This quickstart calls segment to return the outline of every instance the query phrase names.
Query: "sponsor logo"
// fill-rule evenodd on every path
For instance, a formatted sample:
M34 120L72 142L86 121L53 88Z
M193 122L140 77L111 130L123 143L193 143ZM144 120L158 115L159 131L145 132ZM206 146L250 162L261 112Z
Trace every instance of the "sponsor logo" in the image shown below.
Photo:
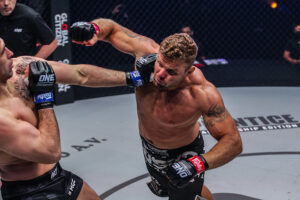
M134 71L132 72L131 72L134 84L136 85L134 86L138 86L136 87L143 85L144 83L141 76L140 77L140 73L138 71Z
M290 114L283 114L279 115L275 115L257 116L234 118L236 124L239 131L240 132L250 132L261 131L278 130L287 129L300 128L300 121L296 119ZM201 133L205 135L210 133L206 130L201 130ZM201 127L205 127L202 117L199 122L203 126Z
M147 61L148 60L142 57L138 59L138 62L142 65L146 63Z
M136 78L140 78L141 77L139 72L137 71L133 71L132 74L133 77Z
M219 59L207 59L203 60L206 64L207 65L223 65L228 64L228 61L226 59L222 58L217 58Z
M196 168L198 173L201 172L205 171L205 168L202 160L198 157L194 157L188 160L191 161L194 165Z
M74 190L75 184L76 186L76 181L72 178L69 191L68 190L68 195L71 196Z
M46 74L44 75L40 75L39 78L39 82L54 82L55 81L55 77L54 74L49 74L51 75Z
M60 13L62 14L57 14L54 16L55 26L55 30L56 38L58 42L58 46L65 46L65 44L68 44L69 40L68 36L69 34L67 22L68 22L68 15L65 13Z
M70 63L69 59L63 59L65 60L60 60L57 62L69 64Z
M15 27L14 32L18 33L22 33L23 29L21 28L16 28Z
M70 85L66 84L58 84L58 93L65 92L66 92L72 87Z
M182 178L186 178L186 177L191 175L191 173L183 166L178 163L175 163L171 166L175 169L173 170L176 170L178 175Z
M47 102L55 100L53 98L53 93L50 92L48 93L41 94L34 96L34 101L37 103Z

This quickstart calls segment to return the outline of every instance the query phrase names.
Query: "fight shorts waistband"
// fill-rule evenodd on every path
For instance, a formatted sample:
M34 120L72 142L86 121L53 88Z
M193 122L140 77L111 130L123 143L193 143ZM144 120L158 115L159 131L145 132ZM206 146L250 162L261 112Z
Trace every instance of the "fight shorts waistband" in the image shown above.
M199 146L199 145L203 147L204 145L204 143L202 135L199 130L199 133L197 137L195 138L193 142L185 146L175 149L161 149L154 146L153 145L146 141L146 139L141 136L141 139L144 146L145 144L147 150L152 152L153 153L160 155L167 155L171 157L173 157L172 155L176 156L180 153L187 151L194 148L195 146Z
M18 184L22 184L28 182L32 183L31 184L36 182L40 184L40 183L45 182L46 182L53 179L59 174L62 172L62 168L60 164L58 162L51 170L36 178L28 180L22 181L8 181L2 180L2 183L9 186L12 185Z
M61 174L63 170L59 163L57 163L51 170L36 178L28 180L22 181L6 181L2 180L2 189L1 187L2 193L2 197L5 199L14 199L14 196L18 196L21 194L26 194L32 192L38 191L41 187L42 186L46 186L54 180L57 176Z

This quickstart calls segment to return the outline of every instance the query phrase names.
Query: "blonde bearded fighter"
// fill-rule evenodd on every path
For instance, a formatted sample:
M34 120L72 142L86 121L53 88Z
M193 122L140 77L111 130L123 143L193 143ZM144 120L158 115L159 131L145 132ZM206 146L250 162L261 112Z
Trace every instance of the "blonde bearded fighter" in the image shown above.
M191 37L185 33L171 35L163 40L159 45L150 38L137 34L109 19L97 19L90 22L75 22L70 29L73 42L92 47L98 40L110 43L119 50L135 57L136 61L136 69L154 73L153 77L144 78L144 85L135 89L139 128L146 165L152 179L148 184L151 191L158 196L168 196L170 200L193 200L201 196L207 199L213 199L209 189L203 185L205 171L222 166L236 157L242 150L242 141L234 121L224 104L222 97L214 85L206 80L200 69L196 68L193 63L197 55L197 46ZM207 129L218 142L205 154L203 138L200 132L198 120L202 115Z

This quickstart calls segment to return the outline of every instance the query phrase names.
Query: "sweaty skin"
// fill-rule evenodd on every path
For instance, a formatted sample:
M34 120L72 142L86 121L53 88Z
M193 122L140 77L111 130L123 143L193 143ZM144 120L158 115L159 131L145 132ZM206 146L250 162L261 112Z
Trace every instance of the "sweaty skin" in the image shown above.
M28 77L28 67L30 62L35 61L46 61L40 58L25 56L15 58L11 59L9 71L10 69L12 76L7 81L7 90L6 88L7 95L0 95L0 116L5 116L10 115L14 118L22 120L29 123L35 127L37 126L37 113L34 108L35 106L28 90L26 82ZM116 71L86 64L71 65L52 61L47 61L52 67L56 75L56 81L59 83L66 83L76 85L83 85L91 87L95 87L95 85L104 87L119 86L125 86L126 84L125 73L120 71ZM7 181L20 180L27 180L36 177L53 168L54 164L42 164L35 162L30 162L13 155L0 149L0 171L2 179Z
M46 61L40 58L25 56L12 59L13 54L6 46L0 37L0 176L2 180L9 181L14 181L29 180L40 176L52 169L59 160L61 156L59 133L58 128L53 109L45 109L37 111L31 95L27 87L28 83L28 79L29 63L33 61ZM91 87L99 86L103 87L122 86L126 85L125 73L120 71L116 71L86 64L71 65L52 61L47 61L52 67L56 76L57 83L67 83L77 85L83 85ZM101 200L94 190L83 180L83 185L77 200L94 199Z
M30 127L30 129L25 129L25 131L17 129L11 129L8 131L1 126L0 131L0 175L3 180L11 181L18 180L27 180L39 176L53 168L56 162L52 160L48 161L48 157L37 158L38 154L32 154L32 152L25 153L27 149L25 144L31 145L28 130L32 131L36 134L40 134L35 127L38 126L38 115L33 100L27 87L28 81L29 63L33 61L46 61L46 60L37 57L23 56L12 58L13 53L5 47L4 41L0 37L0 126L2 122L9 127L14 127L14 123L19 123L22 128L26 128ZM112 70L93 65L83 64L72 65L53 61L47 61L51 65L56 76L57 83L63 83L75 85L80 85L92 87L103 87L126 86L125 72ZM53 155L58 161L60 157L60 146L50 150L49 153L54 150ZM22 132L24 134L19 138L17 134L11 142L8 134L9 131L16 133ZM47 116L47 111L43 111L44 115L40 115L39 118L44 116L49 120ZM6 149L6 145L11 143L15 146L9 145ZM51 140L45 140L51 144ZM52 122L54 128L56 123ZM84 188L87 188L85 181ZM51 159L52 155L47 155ZM16 141L17 138L21 141ZM10 120L5 121L6 118ZM5 142L6 139L10 141Z
M189 67L181 60L167 60L160 51L160 46L153 40L144 36L137 34L113 21L109 19L100 18L91 21L99 26L100 30L100 34L94 34L90 40L86 41L72 41L86 46L91 46L100 40L109 43L120 51L133 56L136 61L142 56L149 54L158 53L154 68L154 82L135 89L137 108L139 132L146 140L154 146L161 149L176 149L187 145L191 143L195 140L199 133L199 117L203 117L206 126L211 135L217 140L217 143L206 153L203 156L211 169L224 165L233 159L242 152L242 143L240 135L232 117L225 107L222 97L214 85L206 80L201 70L193 66ZM210 200L214 199L208 188L204 185L201 192L202 196Z
M206 113L208 106L206 91L203 91L204 87L203 84L209 84L205 86L205 90L212 90L214 89L212 85L206 82L200 70L195 69L195 71L188 76L182 85L182 87L174 90L163 90L151 85L136 89L136 94L140 132L143 137L155 146L162 149L175 149L189 144L199 135L199 123L197 123L199 118L203 113L203 109ZM221 116L219 120L223 120Z
M190 143L197 137L199 130L198 118L202 115L206 126L211 135L218 141L216 145L203 155L209 164L209 169L215 168L223 165L230 161L242 151L242 142L238 130L232 117L225 107L222 97L214 85L205 79L201 70L193 66L187 71L184 70L186 66L184 62L176 60L172 62L165 59L159 51L160 46L150 38L137 34L109 19L98 18L92 21L100 27L100 34L95 34L90 40L81 42L72 41L87 46L92 46L98 41L103 41L109 43L119 50L135 57L135 60L147 54L158 53L154 68L154 80L152 84L136 88L136 94L137 110L139 121L139 129L140 133L146 140L157 148L168 149L173 149L184 146Z
M12 71L13 74L11 78L7 80L7 95L1 95L0 100L0 113L1 117L8 116L19 120L24 121L29 123L35 127L37 126L37 113L34 109L35 105L30 95L24 80L28 75L28 65L31 59L14 59ZM25 180L37 177L38 176L53 168L55 164L45 164L34 162L28 161L18 157L12 155L4 151L0 151L0 168L1 178L8 181L19 180Z

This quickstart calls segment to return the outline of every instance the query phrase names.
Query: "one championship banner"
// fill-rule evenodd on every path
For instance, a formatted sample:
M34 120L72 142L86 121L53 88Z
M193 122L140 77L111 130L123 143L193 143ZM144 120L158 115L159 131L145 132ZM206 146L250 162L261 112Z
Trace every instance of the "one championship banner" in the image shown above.
M52 29L55 34L58 44L57 48L53 54L53 60L60 62L68 63L72 63L71 47L71 43L69 35L69 30L68 28L70 24L70 17L69 0L51 0L51 13L52 25ZM57 84L55 91L55 104L57 105L74 102L74 89L72 86L64 84Z

